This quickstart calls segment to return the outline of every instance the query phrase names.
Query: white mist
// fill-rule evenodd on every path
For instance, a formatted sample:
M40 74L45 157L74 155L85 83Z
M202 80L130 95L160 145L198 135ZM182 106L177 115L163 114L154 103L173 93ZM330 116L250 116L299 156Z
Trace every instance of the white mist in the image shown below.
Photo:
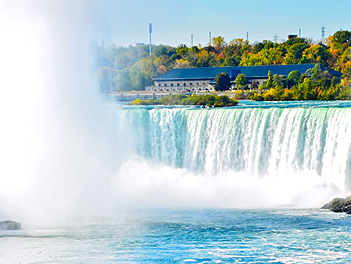
M0 136L1 153L0 180L0 219L10 219L22 222L24 225L49 223L73 213L91 212L103 210L107 203L111 174L115 171L122 154L118 140L120 136L114 122L106 118L106 105L100 98L96 81L93 75L92 64L92 44L96 39L101 22L97 10L106 6L88 1L60 1L56 2L34 1L5 1L0 4L1 10L0 22L2 35L0 46L1 87L0 106L1 131Z

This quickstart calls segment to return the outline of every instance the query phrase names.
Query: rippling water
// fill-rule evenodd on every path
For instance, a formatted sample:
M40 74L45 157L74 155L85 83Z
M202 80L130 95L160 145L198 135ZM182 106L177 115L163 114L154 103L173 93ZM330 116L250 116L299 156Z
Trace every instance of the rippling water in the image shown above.
M131 145L129 149L139 156L124 164L116 180L115 192L122 202L131 199L129 212L116 215L111 210L111 216L95 216L75 218L50 228L34 229L24 223L22 231L0 231L0 264L17 263L271 263L349 263L351 259L351 216L318 209L292 209L292 206L307 207L311 204L321 206L323 200L332 195L340 194L340 190L349 191L351 173L350 102L259 102L241 101L239 107L220 109L194 109L171 107L125 107L123 111L115 110L122 118L119 126L130 128ZM162 209L130 211L136 203L138 208L169 208ZM244 210L238 208L259 208L260 206L273 209Z
M115 216L98 218L94 217L76 219L67 225L63 224L51 229L12 231L0 231L0 263L235 263L350 263L351 233L350 216L317 209L292 209L251 210L187 209L163 209L165 210L143 211Z

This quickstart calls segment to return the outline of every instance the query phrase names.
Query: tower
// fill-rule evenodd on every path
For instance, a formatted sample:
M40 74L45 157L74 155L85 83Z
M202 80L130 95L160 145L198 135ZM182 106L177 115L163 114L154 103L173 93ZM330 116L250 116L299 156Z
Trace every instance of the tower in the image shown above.
M150 39L149 52L150 56L152 52L151 41L152 26L152 23L149 23L149 29Z
M277 43L279 38L279 35L278 37L276 33L273 37L275 43Z
M325 43L325 28L323 24L321 31L322 29L321 33L322 39L321 38L322 43Z

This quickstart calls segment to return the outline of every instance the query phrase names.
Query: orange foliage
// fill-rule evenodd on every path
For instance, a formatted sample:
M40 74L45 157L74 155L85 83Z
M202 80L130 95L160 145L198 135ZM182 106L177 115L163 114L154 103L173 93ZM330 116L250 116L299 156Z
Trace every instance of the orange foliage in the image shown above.
M218 58L223 59L225 59L225 56L222 51L218 56Z

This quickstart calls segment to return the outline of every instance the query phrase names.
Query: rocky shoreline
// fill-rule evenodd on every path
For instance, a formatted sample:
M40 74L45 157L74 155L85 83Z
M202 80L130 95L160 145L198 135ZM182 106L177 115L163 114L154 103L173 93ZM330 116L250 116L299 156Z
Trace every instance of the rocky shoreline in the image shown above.
M326 204L321 207L321 209L329 209L329 210L337 213L342 212L349 214L351 214L351 195L344 198L334 198L333 200Z

